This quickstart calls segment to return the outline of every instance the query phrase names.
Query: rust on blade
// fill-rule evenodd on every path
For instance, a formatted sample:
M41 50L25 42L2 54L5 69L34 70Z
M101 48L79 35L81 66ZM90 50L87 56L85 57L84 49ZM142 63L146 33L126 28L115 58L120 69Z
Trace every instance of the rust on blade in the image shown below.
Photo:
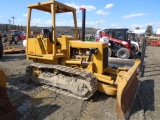
M126 72L125 71L121 71L118 75L117 82L118 83L117 90L117 95L116 106L116 110L119 116L124 119L128 119L129 118L132 107L135 100L136 95L139 87L139 83L140 83L137 77L137 69L140 64L140 60L137 60L132 68L128 69L130 70Z

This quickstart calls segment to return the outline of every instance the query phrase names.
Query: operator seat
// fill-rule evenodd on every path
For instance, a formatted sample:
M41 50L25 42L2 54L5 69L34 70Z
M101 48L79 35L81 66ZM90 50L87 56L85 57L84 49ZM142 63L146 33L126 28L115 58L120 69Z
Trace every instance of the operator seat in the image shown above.
M52 33L47 29L43 29L42 31L42 35L43 34L45 38L49 38L50 40L50 42L54 43L54 42L52 38ZM56 43L57 47L59 45L61 45L56 39Z
M53 39L52 38L52 34L48 29L44 29L43 28L42 33L44 36L45 37L50 39L50 41L51 43Z

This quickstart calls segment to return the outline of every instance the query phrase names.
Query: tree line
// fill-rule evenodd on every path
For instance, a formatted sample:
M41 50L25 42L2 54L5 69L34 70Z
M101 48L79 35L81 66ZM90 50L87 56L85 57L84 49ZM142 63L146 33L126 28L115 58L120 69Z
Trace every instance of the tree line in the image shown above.
M153 28L152 25L148 25L146 28L145 33L145 35L149 36L157 34L153 32ZM140 27L136 27L135 29L140 29Z
M6 33L7 33L11 30L26 31L26 26L18 25L4 24L0 24L0 30ZM69 34L74 32L74 27L66 26L57 26L56 28L57 34L64 34L68 33ZM51 32L51 27L45 27L31 26L31 31L35 32L39 33L38 32L40 33L42 30L43 29L49 29ZM85 30L86 32L86 34L95 34L97 30L98 29L92 28L87 27ZM78 29L79 29L80 33L81 33L82 30L80 26Z
M11 30L14 30L25 31L26 27L21 25L16 25L4 24L0 24L0 28L2 31L7 32Z

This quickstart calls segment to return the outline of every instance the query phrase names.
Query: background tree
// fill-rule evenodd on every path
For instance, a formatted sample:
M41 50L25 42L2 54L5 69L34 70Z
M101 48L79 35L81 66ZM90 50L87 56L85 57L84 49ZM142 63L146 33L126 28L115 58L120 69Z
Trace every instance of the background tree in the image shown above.
M138 30L141 28L139 27L134 28Z
M150 36L153 35L153 27L149 25L148 25L145 32L146 34L146 35Z
M24 30L22 24L20 27L21 32L22 31Z

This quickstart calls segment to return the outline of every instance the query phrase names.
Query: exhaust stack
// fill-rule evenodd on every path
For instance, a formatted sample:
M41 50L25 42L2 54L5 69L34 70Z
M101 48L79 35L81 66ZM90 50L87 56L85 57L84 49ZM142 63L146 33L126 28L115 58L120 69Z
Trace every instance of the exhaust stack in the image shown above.
M82 41L85 41L85 21L86 13L86 9L84 8L80 8L81 11L82 9Z

